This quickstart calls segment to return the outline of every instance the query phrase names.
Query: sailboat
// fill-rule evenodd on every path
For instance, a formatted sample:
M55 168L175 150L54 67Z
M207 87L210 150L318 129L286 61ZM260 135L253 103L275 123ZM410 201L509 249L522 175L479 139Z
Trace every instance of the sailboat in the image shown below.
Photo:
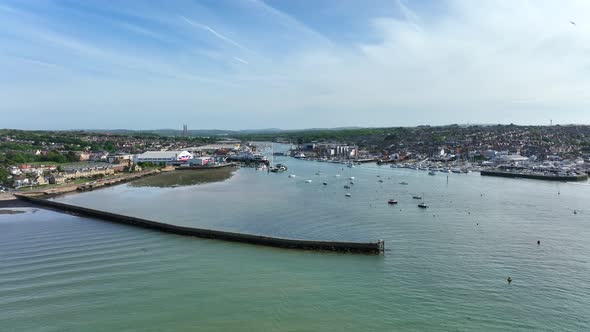
M428 208L428 204L427 206L426 204L423 200L422 202L418 204L418 207L421 208ZM424 197L424 194L423 195Z

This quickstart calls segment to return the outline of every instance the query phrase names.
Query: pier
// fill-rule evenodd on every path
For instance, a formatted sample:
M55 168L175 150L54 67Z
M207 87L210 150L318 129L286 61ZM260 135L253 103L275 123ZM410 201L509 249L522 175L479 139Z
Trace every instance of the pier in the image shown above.
M102 211L53 201L41 198L34 197L27 195L20 194L15 196L27 202L59 211L97 219L170 233L181 235L220 240L291 249L313 250L371 254L384 254L384 242L380 240L376 242L344 242L291 239L265 236L205 229L174 225L150 220Z
M483 170L479 172L483 176L492 176L514 178L521 178L542 180L555 181L585 181L588 179L588 175L552 175L536 174L522 173L502 171L490 170Z

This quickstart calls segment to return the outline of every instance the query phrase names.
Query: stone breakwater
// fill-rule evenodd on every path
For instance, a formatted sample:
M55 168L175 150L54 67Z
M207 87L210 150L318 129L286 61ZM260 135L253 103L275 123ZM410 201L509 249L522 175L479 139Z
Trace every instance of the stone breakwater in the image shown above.
M384 251L384 242L380 240L376 242L345 242L305 240L281 238L257 235L222 231L181 226L107 212L83 207L66 204L53 201L20 194L17 197L28 202L55 210L108 221L140 227L174 234L229 241L274 247L292 249L313 250L343 252L371 254L382 254Z

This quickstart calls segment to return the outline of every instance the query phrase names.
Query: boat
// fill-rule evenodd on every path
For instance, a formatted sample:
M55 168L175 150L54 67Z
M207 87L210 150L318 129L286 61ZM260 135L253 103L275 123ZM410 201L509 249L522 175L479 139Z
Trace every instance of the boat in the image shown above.
M422 196L416 195L411 197L414 199L422 199Z
M313 181L310 179L304 181L307 183L311 183Z
M379 181L378 179L378 182L383 183L384 181L380 179Z
M316 175L321 175L321 171L320 173L319 171L314 174Z
M401 182L398 184L404 185L408 185L408 183L404 181L405 182Z
M352 181L348 182L352 185L356 184Z
M353 180L356 178L353 176L348 179Z
M323 185L327 186L325 185L329 184L327 182L323 182Z
M288 170L287 166L280 164L278 164L270 168L270 171L273 172L284 172Z
M428 206L423 202L421 203L420 204L419 202L418 207L423 208L428 208Z
M436 175L436 172L433 170L429 171L428 174L432 176Z
M295 178L297 176L295 174L291 174L287 177L291 178Z
M348 185L344 185L345 190L346 189L350 189L350 186Z
M351 194L350 193L346 193L345 196L347 197L351 197Z
M352 168L356 167L351 163L349 163L348 162L347 167Z
M391 205L396 204L399 202L397 200L393 199L389 199L388 202L388 204L393 204Z

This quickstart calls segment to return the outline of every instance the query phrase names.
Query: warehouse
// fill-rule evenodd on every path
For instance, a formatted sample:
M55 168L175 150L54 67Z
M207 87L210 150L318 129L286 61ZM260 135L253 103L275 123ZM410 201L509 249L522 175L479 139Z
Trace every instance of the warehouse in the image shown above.
M173 164L176 163L181 163L185 162L193 157L192 154L187 151L148 151L142 154L135 155L134 162L161 163Z

